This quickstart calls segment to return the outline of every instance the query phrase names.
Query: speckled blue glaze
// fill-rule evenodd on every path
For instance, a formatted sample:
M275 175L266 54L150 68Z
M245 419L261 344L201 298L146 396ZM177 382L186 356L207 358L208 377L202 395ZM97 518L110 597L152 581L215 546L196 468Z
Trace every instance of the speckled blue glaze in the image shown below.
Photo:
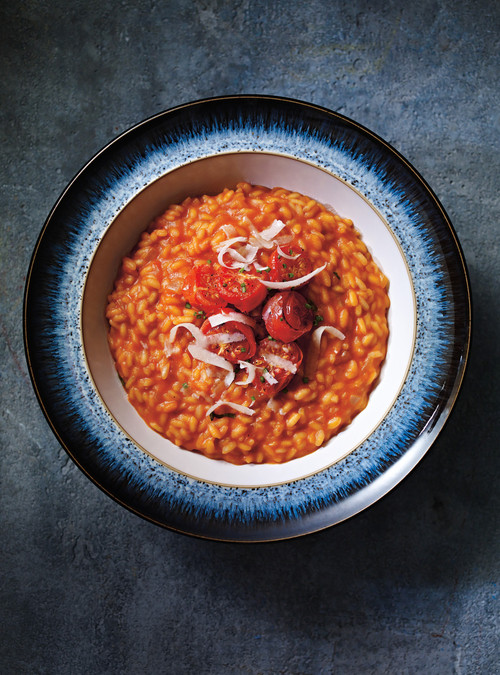
M296 536L331 525L369 505L396 484L424 454L445 422L462 379L468 348L470 325L469 292L465 268L454 232L436 198L415 171L383 141L346 118L308 104L269 97L230 97L194 103L152 118L119 137L92 160L72 182L50 214L35 251L27 284L25 308L25 342L32 378L43 409L62 444L91 479L122 504L154 522L186 533L219 539L253 541ZM85 368L80 329L81 298L89 263L109 224L134 195L168 171L210 154L257 149L297 157L330 171L360 191L385 218L405 252L416 294L418 314L416 348L406 383L387 417L365 442L342 461L311 477L274 487L241 489L205 483L172 471L135 446L103 408Z

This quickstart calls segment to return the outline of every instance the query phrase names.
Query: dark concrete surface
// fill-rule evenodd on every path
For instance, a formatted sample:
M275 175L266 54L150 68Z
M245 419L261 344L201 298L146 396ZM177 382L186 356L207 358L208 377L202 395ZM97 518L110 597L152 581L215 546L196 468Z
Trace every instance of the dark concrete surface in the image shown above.
M1 423L1 592L0 673L289 673L492 674L500 672L498 583L499 561L499 346L498 273L500 267L498 193L499 122L498 69L500 10L495 0L397 2L393 0L226 2L63 0L3 2L0 9L1 125L0 277ZM46 216L68 181L102 145L143 118L178 104L203 97L237 92L285 95L320 104L347 115L381 135L408 158L435 190L456 228L468 262L474 298L474 343L463 391L450 422L428 455L402 484L374 506L343 525L299 540L265 545L232 545L200 541L165 531L127 512L93 486L60 449L36 402L24 359L22 332L23 287L32 250Z

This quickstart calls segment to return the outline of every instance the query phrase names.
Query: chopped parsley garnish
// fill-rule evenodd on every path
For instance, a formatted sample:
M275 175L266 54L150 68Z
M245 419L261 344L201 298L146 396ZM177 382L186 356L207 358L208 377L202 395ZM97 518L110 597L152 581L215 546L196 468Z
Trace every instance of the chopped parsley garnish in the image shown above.
M309 377L305 376L302 378L302 382L305 384L307 384L309 381Z
M254 401L256 400L255 396L251 396L251 400Z
M260 380L263 384L265 381L265 380L264 376L260 376Z
M339 274L335 271L332 273L338 278L336 279L340 280L340 278Z
M199 310L195 312L195 317L200 318L204 318L205 316L205 312L203 310Z
M317 310L317 307L314 302L309 299L308 298L305 307L312 310L315 311Z
M316 315L314 318L314 326L316 326L324 320L324 318L320 315Z
M186 302L185 305L186 308L190 309L192 307L190 303L188 302Z
M288 277L291 278L295 277L294 276L294 273L290 272L289 274L288 272Z
M242 283L241 286L242 292L245 293L247 289L247 288L245 283Z
M246 352L246 347L242 346L240 349L240 353L241 351L242 353Z
M184 382L182 385L183 390L184 389L188 388L188 383Z

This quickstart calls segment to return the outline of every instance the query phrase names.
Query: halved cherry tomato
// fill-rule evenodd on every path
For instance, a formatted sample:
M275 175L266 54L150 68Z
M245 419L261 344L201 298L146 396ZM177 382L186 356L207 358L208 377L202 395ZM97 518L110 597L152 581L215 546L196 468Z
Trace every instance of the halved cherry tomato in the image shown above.
M256 341L251 327L238 321L230 321L217 327L212 327L208 319L201 326L202 332L208 336L218 336L217 342L209 346L209 349L235 365L240 360L247 360L254 356L256 352ZM244 338L235 342L224 342L224 335L240 333Z
M237 272L227 269L220 269L218 276L218 291L222 299L227 303L231 304L243 312L250 312L264 301L267 295L267 288L262 284L258 278L252 275Z
M296 245L285 245L281 248L286 255L297 256L292 259L282 256L276 248L272 254L269 261L270 270L270 280L282 282L295 280L312 272L313 266L311 261L304 250Z
M206 264L193 267L187 276L184 287L184 296L191 304L202 309L207 312L216 312L227 305L227 301L222 298L218 289L218 274L212 265Z
M314 317L312 310L307 300L300 293L293 291L285 291L276 294L269 299L264 308L262 315L268 332L273 338L288 343L298 339L312 328Z
M275 395L289 384L295 374L279 366L271 364L265 357L269 355L275 355L292 363L298 370L303 358L303 354L300 348L295 342L287 343L272 339L268 337L258 343L256 354L250 362L259 368L255 380L255 386L259 393L271 397ZM271 383L266 380L265 372L277 382Z

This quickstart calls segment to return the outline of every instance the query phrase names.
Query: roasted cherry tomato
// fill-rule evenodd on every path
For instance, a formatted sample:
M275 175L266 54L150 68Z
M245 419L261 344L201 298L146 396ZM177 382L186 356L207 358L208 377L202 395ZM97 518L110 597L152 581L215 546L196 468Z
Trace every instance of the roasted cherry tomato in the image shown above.
M262 308L263 307L259 306L251 311L247 313L249 317L255 321L255 325L252 327L256 340L260 340L267 336L268 332L262 317Z
M288 385L296 373L270 362L274 355L292 364L298 370L303 359L303 355L301 349L295 342L285 343L268 337L258 343L256 355L251 361L258 369L255 381L255 387L261 393L267 396L272 397ZM268 379L265 378L267 373ZM271 382L267 381L271 378Z
M293 291L285 291L276 294L269 299L264 308L262 315L269 335L278 340L288 343L298 339L312 328L314 317L312 310L308 302L300 293Z
M243 312L248 313L262 303L265 299L267 295L267 289L255 276L226 269L220 269L218 276L218 290L221 297L227 303L231 304Z
M209 336L218 336L217 342L210 345L209 349L234 364L241 360L247 360L253 357L256 352L256 341L251 327L238 321L230 321L219 326L212 327L208 319L201 326L202 332ZM225 342L225 336L238 333L242 335L242 339L232 342Z
M193 305L202 309L207 312L216 312L227 305L227 301L222 298L218 289L218 276L217 272L212 265L206 264L193 267L187 277L184 287L184 294L187 300Z
M277 248L274 250L269 260L270 272L270 280L282 282L295 280L308 274L313 271L313 266L311 261L304 250L296 245L285 245L281 247L283 252L287 255L294 256L294 258L290 259L280 254Z

